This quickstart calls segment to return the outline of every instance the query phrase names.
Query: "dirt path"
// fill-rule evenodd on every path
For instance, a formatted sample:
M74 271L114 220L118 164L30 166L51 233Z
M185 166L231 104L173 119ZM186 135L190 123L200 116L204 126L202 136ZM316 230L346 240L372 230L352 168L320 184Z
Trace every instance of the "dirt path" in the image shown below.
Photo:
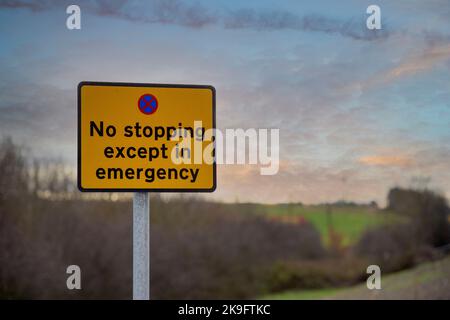
M263 297L263 299L298 300L322 299L333 300L337 299L342 300L354 299L359 300L387 300L406 299L410 300L415 299L450 299L450 255L444 259L420 265L412 269L382 276L381 280L382 290L369 290L365 283L353 287L345 288L330 288L311 290L306 290L288 291L274 294Z
M450 299L450 256L445 259L421 265L413 269L392 274L382 277L382 290L368 290L365 284L354 287L349 289L345 289L333 295L325 297L325 299L418 299Z

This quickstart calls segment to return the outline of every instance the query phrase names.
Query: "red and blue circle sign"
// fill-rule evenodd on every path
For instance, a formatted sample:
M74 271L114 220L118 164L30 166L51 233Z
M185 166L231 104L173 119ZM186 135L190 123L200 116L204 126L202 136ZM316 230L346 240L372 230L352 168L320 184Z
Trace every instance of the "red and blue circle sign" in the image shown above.
M155 96L151 94L144 94L139 98L138 103L138 107L141 112L147 115L149 115L155 113L158 108L158 102Z

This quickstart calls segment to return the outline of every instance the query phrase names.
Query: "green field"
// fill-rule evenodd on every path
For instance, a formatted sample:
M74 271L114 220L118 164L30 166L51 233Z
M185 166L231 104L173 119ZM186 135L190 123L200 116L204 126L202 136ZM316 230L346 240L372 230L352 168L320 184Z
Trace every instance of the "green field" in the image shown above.
M299 223L298 217L302 217L306 221L311 223L317 228L321 235L325 245L329 245L330 240L329 226L341 239L341 245L347 246L357 241L364 231L371 227L383 224L388 224L399 220L399 217L385 210L380 210L366 206L329 206L328 208L324 205L306 206L294 204L281 205L267 205L260 208L259 212L286 223Z
M311 290L306 290L288 291L270 295L263 297L263 299L288 300L340 299L341 300L346 299L450 299L450 258L448 255L445 259L423 264L411 269L387 275L381 277L382 290L368 290L365 283L353 287L345 288L334 288Z

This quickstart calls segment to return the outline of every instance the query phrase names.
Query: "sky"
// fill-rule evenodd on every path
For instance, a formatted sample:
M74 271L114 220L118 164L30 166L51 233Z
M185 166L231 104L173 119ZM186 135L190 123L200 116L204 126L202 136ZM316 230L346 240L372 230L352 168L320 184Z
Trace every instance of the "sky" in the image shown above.
M156 1L47 1L0 0L0 133L30 147L34 156L40 158L60 158L74 168L76 164L76 86L81 81L101 81L206 84L215 86L217 94L217 128L280 128L280 170L276 176L261 176L258 165L219 165L217 190L206 198L224 201L245 201L271 203L296 201L315 203L343 200L361 202L376 201L383 205L389 189L394 186L417 187L418 178L429 178L428 187L450 196L450 0L349 1L186 1L178 0ZM381 8L382 30L368 30L366 8L374 3ZM71 3L81 7L81 30L68 30L66 8Z

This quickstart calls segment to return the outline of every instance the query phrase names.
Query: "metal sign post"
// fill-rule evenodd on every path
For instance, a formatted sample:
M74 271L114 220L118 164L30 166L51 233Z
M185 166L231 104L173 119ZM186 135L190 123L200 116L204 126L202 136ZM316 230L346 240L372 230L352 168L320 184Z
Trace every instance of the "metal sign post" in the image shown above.
M133 300L150 300L150 197L148 192L135 192L133 198Z

